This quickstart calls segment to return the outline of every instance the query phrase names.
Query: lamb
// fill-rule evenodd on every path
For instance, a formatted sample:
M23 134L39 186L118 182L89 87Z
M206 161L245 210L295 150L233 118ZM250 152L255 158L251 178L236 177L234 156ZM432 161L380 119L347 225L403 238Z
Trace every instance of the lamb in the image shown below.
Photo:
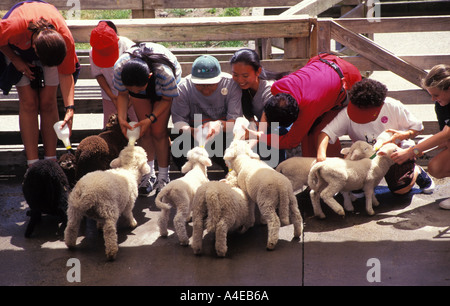
M302 234L303 228L303 221L299 210L297 201L292 189L292 185L285 176L271 168L267 164L260 160L258 155L252 151L248 143L242 140L233 140L225 152L224 159L229 166L238 174L238 186L246 193L250 200L256 202L262 216L267 223L268 229L268 238L266 248L273 251L278 241L280 224L286 225L292 222L294 226L294 235L297 239ZM278 209L279 218L277 214Z
M294 194L297 194L302 191L304 186L307 186L308 175L312 166L315 162L317 158L309 157L300 157L296 156L288 159L279 164L276 168L276 170L284 175L289 179L293 186ZM363 158L367 158L371 157L375 153L371 145L364 141L356 141L351 147L342 149L341 154L345 155L347 159L354 160L358 160Z
M253 201L249 201L246 195L237 185L237 175L235 171L231 171L227 175L224 181L212 181L205 183L199 187L194 197L192 206L193 224L192 247L195 255L201 254L202 248L202 240L204 228L204 220L206 220L206 228L208 232L215 232L215 246L216 252L219 257L225 257L227 253L227 233L238 230L241 234L254 225L255 219L255 205Z
M202 147L198 146L187 152L187 161L182 167L181 172L186 174L184 176L174 180L167 184L165 188L160 191L156 197L155 202L156 206L161 209L161 214L158 221L160 235L164 237L168 236L168 231L167 229L171 207L176 207L176 213L173 220L176 234L181 245L186 246L189 244L189 240L186 229L186 223L190 217L192 201L197 190L201 185L209 181L207 175L207 167L213 165L206 150Z
M88 136L80 142L75 153L77 168L76 180L78 180L86 174L98 170L105 170L110 169L110 163L113 159L117 158L120 152L128 143L128 141L123 134L120 127L117 114L112 114L109 119L104 131L97 135Z
M345 214L343 207L332 197L338 192L363 189L366 199L366 210L369 215L373 215L374 211L372 205L377 206L379 205L374 193L374 189L394 163L390 157L393 152L398 148L395 144L389 143L381 147L374 159L348 160L337 158L327 158L325 161L317 163L311 168L308 178L308 184L311 189L310 195L315 215L321 218L326 218L320 206L320 198L338 214L344 216ZM349 198L344 197L344 207L348 210L354 210Z
M117 232L117 222L120 215L124 216L126 221L131 227L135 227L137 223L133 216L132 210L138 195L138 184L142 175L150 171L147 161L147 155L145 151L142 147L131 145L127 145L120 153L118 157L111 162L111 169L103 171L99 170L84 175L76 184L69 196L68 205L68 221L65 233L65 243L70 250L75 247L81 220L85 216L93 219L97 221L97 227L103 229L103 234L105 242L105 252L108 260L115 260L118 251Z
M31 217L25 232L25 237L30 238L36 225L41 219L41 214L47 214L56 216L61 219L62 223L61 229L65 229L67 218L66 214L67 208L67 201L68 195L73 185L74 178L71 174L74 168L75 156L69 152L62 155L58 161L50 160L41 160L32 165L25 174L22 186L24 197L30 209L26 214Z

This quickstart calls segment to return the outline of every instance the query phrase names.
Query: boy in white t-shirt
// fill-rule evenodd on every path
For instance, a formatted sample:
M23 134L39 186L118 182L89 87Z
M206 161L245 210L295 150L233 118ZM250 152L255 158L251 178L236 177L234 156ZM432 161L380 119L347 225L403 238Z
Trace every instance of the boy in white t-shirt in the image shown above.
M389 131L393 133L390 141L397 143L401 148L406 148L415 144L412 139L423 130L423 125L400 101L387 97L387 87L379 82L371 79L364 79L353 86L349 93L349 103L322 131L318 138L318 146L317 161L322 161L326 159L326 150L328 143L334 143L340 136L348 135L353 142L360 140L375 144L377 136L384 131ZM424 193L433 193L435 184L425 171L412 160L401 164L394 164L389 170L385 177L386 181L391 192L398 194L406 194L417 183Z
M120 55L133 46L135 43L126 37L118 36L116 27L112 21L100 21L98 25L92 30L90 40L91 47L90 54L91 73L93 77L95 77L101 88L103 106L104 122L103 127L105 127L111 114L117 113L117 98L118 92L113 85L114 65ZM131 105L128 110L128 116L131 121L138 121L134 109Z

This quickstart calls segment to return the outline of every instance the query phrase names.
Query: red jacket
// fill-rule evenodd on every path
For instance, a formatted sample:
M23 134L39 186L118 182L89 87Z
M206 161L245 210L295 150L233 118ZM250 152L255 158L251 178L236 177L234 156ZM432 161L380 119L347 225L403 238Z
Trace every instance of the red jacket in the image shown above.
M323 127L335 117L339 110L332 110L332 108L340 103L339 94L342 88L341 80L337 72L327 64L320 61L318 55L309 61L304 67L289 75L275 82L271 89L273 95L280 93L287 93L293 96L298 103L300 112L297 119L293 124L288 133L279 137L279 141L278 148L283 149L296 148L301 142L303 156L308 156L315 157L317 148L317 137ZM333 55L321 55L321 57L333 62L337 64L343 73L349 89L356 82L361 80L361 75L358 69L353 65ZM272 135L264 135L261 140L272 146L277 147L277 144L272 143ZM330 156L339 156L340 144L335 148L330 148ZM315 126L313 131L310 130L316 119L324 115L319 125Z

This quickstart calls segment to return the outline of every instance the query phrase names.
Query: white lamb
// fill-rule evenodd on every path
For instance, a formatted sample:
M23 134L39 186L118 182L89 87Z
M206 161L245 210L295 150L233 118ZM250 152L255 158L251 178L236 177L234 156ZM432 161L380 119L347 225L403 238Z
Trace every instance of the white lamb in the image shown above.
M108 260L114 260L118 251L117 232L117 222L120 215L123 215L130 226L134 228L137 224L132 212L138 193L138 184L142 176L150 171L147 161L147 156L145 150L140 146L129 145L122 150L117 158L111 161L111 169L104 171L99 170L88 173L79 180L70 194L68 201L68 223L65 232L65 243L70 248L75 247L81 220L85 216L91 218L97 221L97 227L102 228L105 242L106 256Z
M225 257L227 252L227 232L237 231L243 233L253 226L255 221L255 205L253 201L249 201L246 194L237 186L237 175L235 171L230 171L224 181L211 181L206 183L199 187L194 197L192 206L193 222L192 248L195 254L200 254L202 250L202 240L204 228L209 232L215 232L215 247L217 255L221 257ZM206 226L203 225L206 219Z
M162 210L158 222L160 235L164 237L168 235L168 226L170 211L172 207L176 207L176 213L173 220L176 234L181 245L189 245L189 240L186 229L186 223L190 217L192 201L197 190L201 185L209 181L207 177L207 167L213 165L206 150L202 147L195 147L187 153L187 161L182 167L181 172L186 174L184 176L170 182L157 196L155 200L156 206Z
M248 143L242 140L233 140L229 147L225 152L224 159L227 163L238 175L238 185L248 196L252 200L257 204L261 214L268 226L268 232L267 249L270 250L274 249L278 241L280 224L286 225L292 222L294 226L294 235L297 239L302 234L303 228L303 221L298 206L297 200L293 192L292 185L285 176L271 168L267 164L260 160L258 155L252 151Z
M294 156L280 163L276 168L276 170L284 175L289 179L293 186L294 194L296 194L302 191L304 186L307 186L308 179L308 175L312 166L315 162L317 158L309 157L304 157ZM344 148L341 150L341 154L346 155L345 159L356 160L364 158L368 158L372 156L375 152L370 144L364 141L357 141L348 148Z
M375 197L374 190L389 169L394 163L390 157L393 152L398 148L395 144L389 143L382 147L377 153L376 157L372 159L363 159L354 161L337 158L327 158L325 161L317 163L311 168L308 180L308 184L311 189L310 195L315 215L321 218L326 218L320 206L320 198L338 214L344 216L345 214L343 207L332 197L338 192L344 191L344 207L348 210L354 210L349 198L345 197L345 191L349 192L353 190L363 189L366 199L366 210L369 215L373 215L374 211L371 204L378 206L379 203Z

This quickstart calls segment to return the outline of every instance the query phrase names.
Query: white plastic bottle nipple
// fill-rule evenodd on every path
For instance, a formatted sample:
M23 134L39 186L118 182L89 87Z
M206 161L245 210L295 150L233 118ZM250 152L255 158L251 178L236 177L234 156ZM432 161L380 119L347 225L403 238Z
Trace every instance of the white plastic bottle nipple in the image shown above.
M69 126L66 124L61 130L60 127L63 123L63 121L57 121L53 126L53 127L58 138L59 139L63 142L66 148L67 149L71 149L71 145L69 137L70 137L70 133Z
M196 129L196 134L195 132L196 137L195 137L198 142L200 147L204 147L206 143L206 138L208 134L208 130L207 126L203 127L201 126L203 125L199 125Z
M132 130L128 129L127 132L127 136L129 140L129 145L134 145L137 140L139 139L140 133L140 127L136 127ZM128 124L132 127L136 124L138 123L133 121Z

